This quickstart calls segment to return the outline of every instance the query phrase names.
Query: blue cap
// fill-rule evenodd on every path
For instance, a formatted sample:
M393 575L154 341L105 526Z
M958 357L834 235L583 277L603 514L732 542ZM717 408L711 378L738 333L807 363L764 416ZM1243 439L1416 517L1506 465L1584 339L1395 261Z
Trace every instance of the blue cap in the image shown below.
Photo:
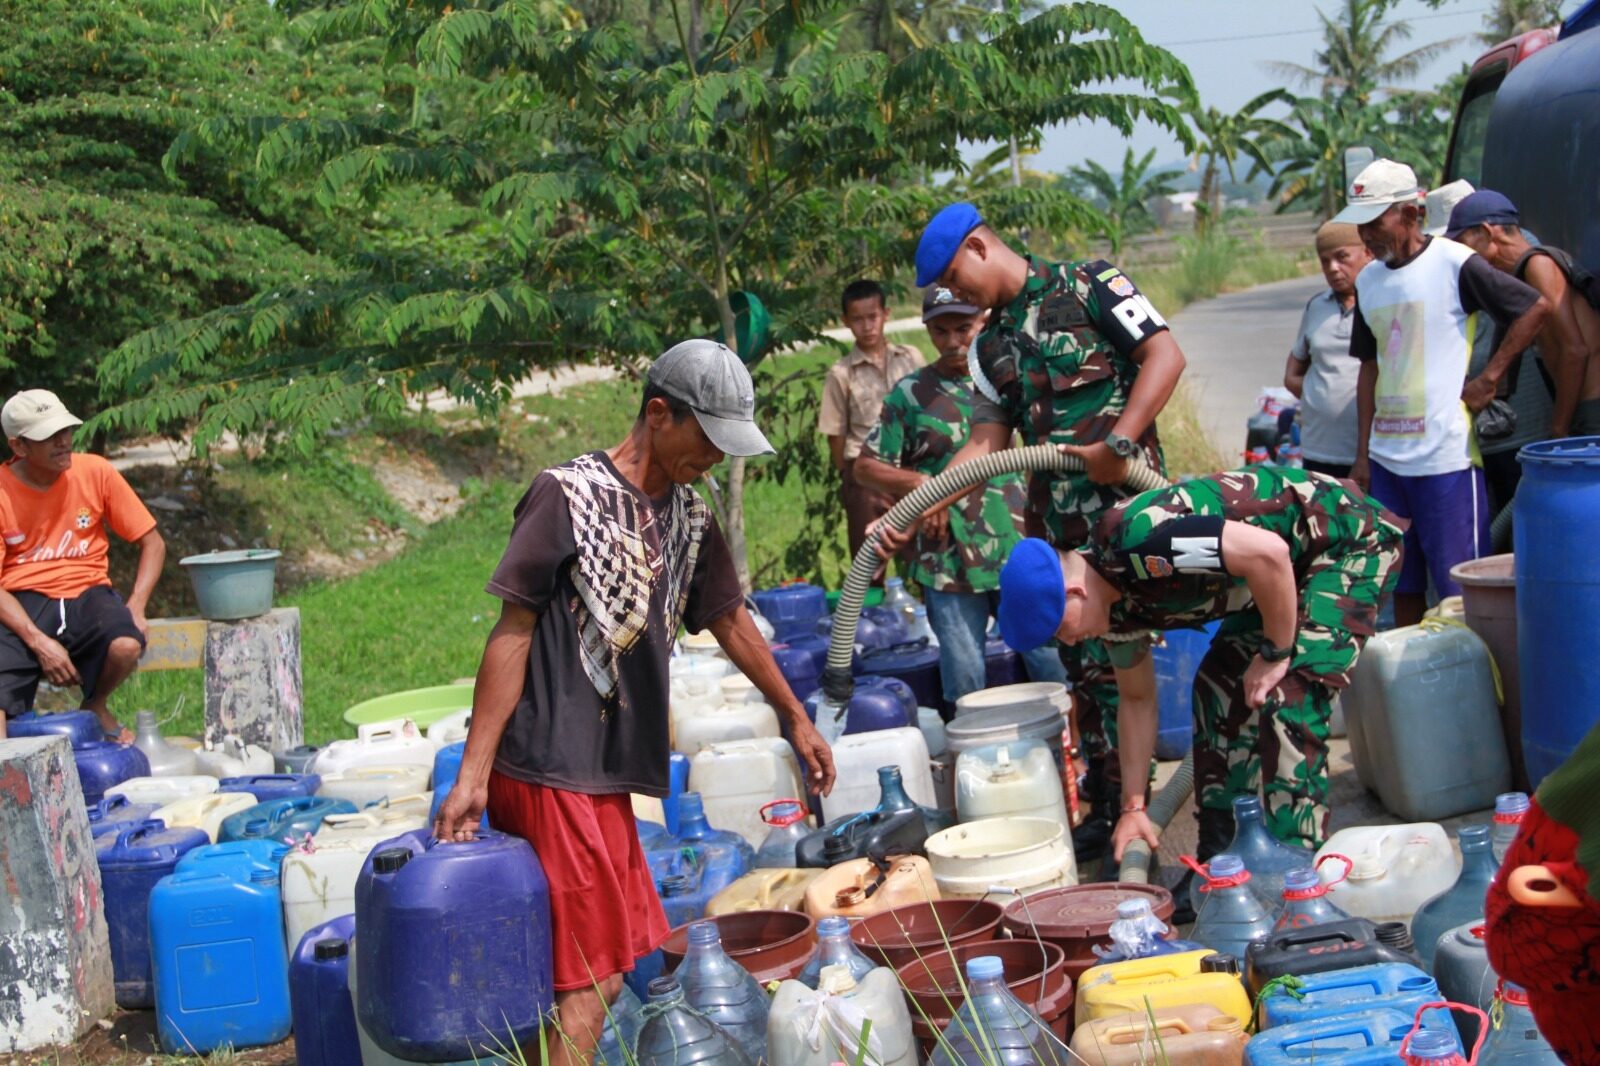
M1066 602L1063 574L1059 556L1055 548L1040 538L1024 538L1013 549L1001 572L1001 600L998 619L1003 639L1014 650L1025 653L1045 645L1052 640L1063 619Z
M983 221L977 209L969 203L957 202L948 205L939 211L926 226L920 238L915 257L916 273L916 285L920 287L931 285L941 277L950 263L964 238Z
M1003 977L1004 973L1003 961L997 956L979 956L969 960L967 964L967 975L969 979L976 980L996 979Z
M1493 190L1481 189L1463 198L1452 210L1445 233L1448 238L1454 239L1467 230L1484 224L1519 225L1520 221L1518 210L1513 202L1503 194Z
M1455 1037L1449 1032L1442 1029L1425 1029L1416 1032L1407 1048L1412 1058L1425 1060L1448 1059L1457 1055L1458 1047Z

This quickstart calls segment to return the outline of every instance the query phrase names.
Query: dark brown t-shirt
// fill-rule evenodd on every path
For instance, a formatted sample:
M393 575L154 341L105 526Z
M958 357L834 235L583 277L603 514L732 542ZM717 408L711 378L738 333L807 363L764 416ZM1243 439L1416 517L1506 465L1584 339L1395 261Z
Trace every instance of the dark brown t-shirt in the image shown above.
M690 491L676 489L654 500L621 477L604 452L594 452L556 469L563 474L584 467L602 483L602 496L594 505L584 504L582 528L575 534L568 483L549 470L539 474L517 506L509 544L486 589L490 594L538 613L522 694L497 750L495 770L523 781L586 794L633 792L656 796L667 795L670 749L668 734L668 659L680 622L697 632L742 603L742 594L721 529L707 512L702 523L685 522L684 500L693 508L705 506ZM615 690L604 698L584 666L581 630L590 611L579 592L583 580L579 551L603 552L608 541L601 523L625 524L628 510L642 518L642 557L662 560L649 588L642 633L615 656ZM608 502L604 496L608 475L621 490ZM668 571L675 565L688 571L675 581ZM671 594L687 581L687 595Z

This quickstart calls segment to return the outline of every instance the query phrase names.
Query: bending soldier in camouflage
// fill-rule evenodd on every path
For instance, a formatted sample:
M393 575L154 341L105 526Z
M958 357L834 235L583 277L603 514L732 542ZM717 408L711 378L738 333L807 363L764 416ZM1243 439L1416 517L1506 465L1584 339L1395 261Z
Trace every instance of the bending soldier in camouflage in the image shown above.
M1128 459L1136 455L1158 472L1165 470L1155 425L1184 368L1184 357L1161 317L1128 277L1103 260L1053 263L1012 251L968 204L952 204L940 212L926 227L917 251L918 283L937 280L974 304L995 309L989 325L972 349L968 366L983 398L974 405L970 440L950 462L956 464L1005 449L1018 431L1027 445L1053 443L1085 460L1085 473L1042 472L1031 475L1025 531L1065 549L1080 546L1103 511L1129 494L1122 486ZM1155 685L1152 659L1146 655L1115 670L1098 640L1061 651L1073 683L1078 734L1090 766L1086 790L1096 810L1073 836L1080 859L1099 856L1111 829L1107 809L1117 803L1116 775L1108 763L1119 699L1154 709ZM903 542L886 534L883 539L891 549Z
M1064 554L1036 539L1019 543L1002 573L1001 629L1013 647L1033 646L1055 637L1070 644L1101 635L1198 626L1221 618L1222 625L1198 671L1193 693L1195 777L1204 851L1222 850L1208 824L1232 826L1232 798L1262 789L1269 828L1279 840L1315 848L1328 833L1327 731L1333 695L1347 684L1362 644L1372 635L1382 599L1391 593L1398 574L1404 523L1351 483L1297 469L1260 468L1219 474L1142 494L1118 504L1099 522L1086 547ZM1122 704L1119 748L1126 781L1138 781L1154 747L1156 717ZM1159 837L1144 812L1144 790L1126 785L1112 849L1118 858L1129 841L1140 836L1155 846Z

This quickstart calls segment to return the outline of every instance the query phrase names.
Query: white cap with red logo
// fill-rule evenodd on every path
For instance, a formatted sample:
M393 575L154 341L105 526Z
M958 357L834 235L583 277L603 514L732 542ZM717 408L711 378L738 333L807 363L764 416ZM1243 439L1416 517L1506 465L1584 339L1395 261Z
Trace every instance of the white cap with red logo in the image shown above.
M46 440L63 430L83 425L82 420L74 416L53 392L42 389L22 391L10 398L0 410L0 427L7 439L21 439L36 442Z
M1420 203L1423 194L1413 170L1407 165L1386 159L1377 159L1361 171L1350 185L1347 206L1332 221L1360 225L1373 222L1395 204Z

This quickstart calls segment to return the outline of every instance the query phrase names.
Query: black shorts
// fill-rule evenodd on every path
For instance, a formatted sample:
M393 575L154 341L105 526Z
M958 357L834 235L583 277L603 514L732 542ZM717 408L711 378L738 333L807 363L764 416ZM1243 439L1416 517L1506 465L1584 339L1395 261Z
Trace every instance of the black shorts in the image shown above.
M146 644L121 596L110 586L96 586L73 599L61 600L30 591L15 592L15 597L38 628L64 646L78 672L85 701L94 696L109 646L117 637L130 637ZM0 624L0 705L9 719L31 710L42 673L37 657L10 628Z

